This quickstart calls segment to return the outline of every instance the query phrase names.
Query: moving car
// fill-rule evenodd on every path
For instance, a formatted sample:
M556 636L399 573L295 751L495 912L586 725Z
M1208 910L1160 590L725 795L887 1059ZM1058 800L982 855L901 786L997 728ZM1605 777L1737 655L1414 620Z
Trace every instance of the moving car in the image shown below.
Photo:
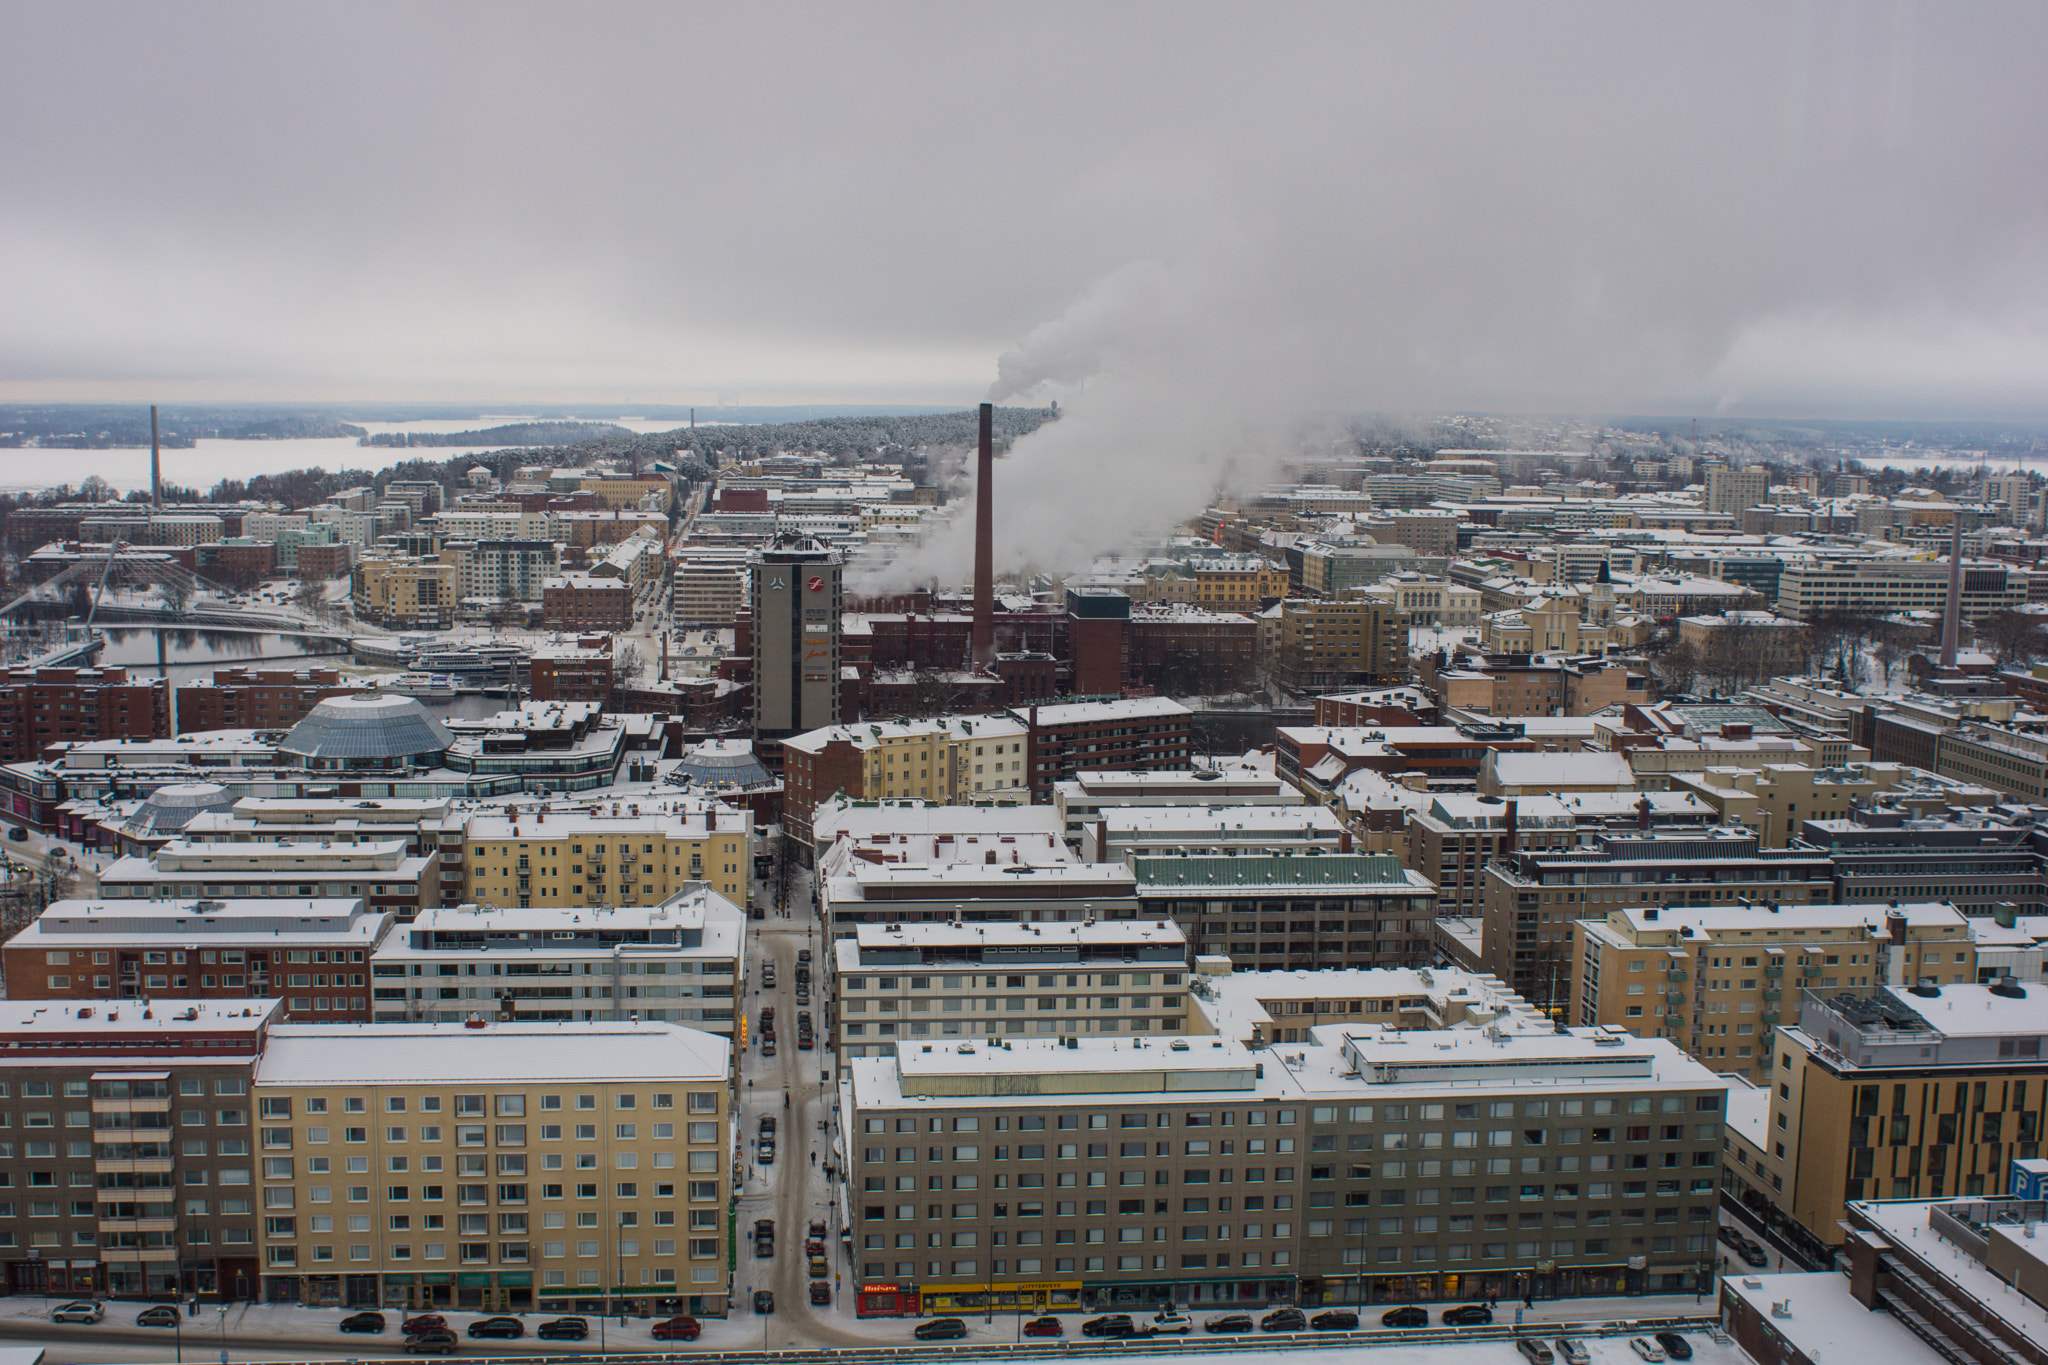
M536 1336L542 1340L583 1340L589 1335L588 1321L580 1317L564 1317L541 1323L536 1330Z
M698 1339L702 1330L700 1321L690 1315L679 1315L655 1324L652 1329L652 1335L655 1340L676 1340L693 1341Z
M444 1317L438 1314L426 1314L405 1319L401 1324L401 1332L406 1335L412 1335L432 1330L447 1329L447 1324Z
M827 1226L825 1221L813 1219L808 1224L808 1236L812 1239L824 1239L827 1234Z
M754 1295L753 1300L754 1311L758 1314L773 1314L775 1310L773 1292L766 1290L757 1290Z
M1429 1316L1426 1309L1415 1306L1404 1306L1384 1313L1381 1320L1384 1327L1405 1328L1426 1327L1429 1323Z
M339 1325L339 1331L346 1333L380 1333L385 1330L386 1322L381 1312L368 1311L357 1313L343 1319Z
M1037 1337L1063 1337L1063 1326L1057 1317L1043 1316L1027 1321L1023 1326L1021 1335Z
M776 1152L776 1146L774 1140L770 1138L763 1138L758 1141L756 1157L757 1162L762 1165L769 1165L774 1163Z
M1136 1334L1134 1323L1129 1315L1118 1314L1101 1316L1084 1322L1082 1326L1083 1336L1096 1337L1126 1338Z
M1203 1325L1203 1331L1211 1333L1226 1334L1248 1333L1255 1330L1255 1325L1250 1315L1240 1314L1233 1314L1207 1320Z
M1679 1361L1691 1360L1693 1353L1692 1349L1684 1337L1677 1333L1668 1330L1654 1334L1655 1343L1662 1348L1670 1360Z
M960 1318L938 1318L919 1324L913 1333L918 1340L937 1340L965 1338L968 1333L967 1324Z
M1529 1365L1554 1365L1554 1357L1550 1349L1540 1339L1532 1337L1517 1338L1516 1347Z
M404 1350L409 1353L436 1353L445 1355L453 1353L459 1344L456 1335L446 1328L436 1328L408 1336L404 1341Z
M180 1312L175 1306L159 1304L143 1310L135 1320L136 1326L161 1327L179 1327L181 1319Z
M777 1132L777 1118L772 1115L764 1115L759 1118L758 1133L763 1136L774 1136Z
M797 1038L797 1045L800 1051L814 1050L815 1045L815 1037L809 1029L800 1029Z
M52 1312L51 1321L59 1322L98 1323L104 1316L104 1306L98 1302L88 1301L75 1301L60 1306Z
M1753 1241L1745 1241L1739 1249L1739 1255L1746 1264L1753 1268L1768 1267L1769 1257L1763 1248Z
M1448 1326L1479 1325L1489 1325L1493 1320L1492 1310L1483 1304L1464 1304L1445 1310L1441 1316L1442 1324Z
M825 1305L831 1303L831 1285L822 1279L811 1283L809 1287L810 1302L815 1305Z
M1144 1327L1147 1334L1185 1334L1190 1333L1194 1325L1192 1318L1178 1310L1168 1309L1156 1314Z
M525 1332L524 1324L517 1318L506 1316L497 1316L477 1320L468 1326L467 1335L472 1338L522 1338Z
M1568 1365L1589 1365L1590 1355L1584 1344L1576 1338L1560 1337L1555 1340L1555 1349Z
M1357 1313L1350 1310L1331 1310L1316 1315L1310 1319L1310 1327L1315 1330L1354 1330L1359 1327L1360 1321Z
M1666 1360L1665 1352L1655 1343L1644 1337L1636 1337L1629 1340L1630 1347L1646 1362L1662 1362Z
M1259 1320L1259 1330L1269 1332L1288 1332L1305 1330L1307 1323L1306 1317L1300 1309L1291 1307L1284 1307L1268 1313Z

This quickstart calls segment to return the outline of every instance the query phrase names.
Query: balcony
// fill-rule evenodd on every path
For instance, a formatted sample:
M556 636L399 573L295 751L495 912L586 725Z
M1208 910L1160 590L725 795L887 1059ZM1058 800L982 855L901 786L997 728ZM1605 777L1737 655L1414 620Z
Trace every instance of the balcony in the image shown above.
M1763 968L1763 975L1767 978L1782 978L1784 974L1784 967L1781 965L1769 965Z
M1767 1001L1778 1001L1782 999L1783 993L1781 989L1775 988L1766 988L1761 993L1763 998Z
M1776 1011L1767 1011L1760 1016L1762 1023L1767 1026L1777 1026L1781 1020L1781 1015Z
M177 1221L175 1217L137 1219L102 1218L97 1222L100 1233L172 1233L176 1231Z
M1689 973L1682 969L1669 969L1666 974L1666 980L1670 982L1684 982L1689 980Z
M174 1168L174 1158L167 1155L159 1157L138 1157L96 1158L94 1165L96 1174L128 1173L170 1173Z

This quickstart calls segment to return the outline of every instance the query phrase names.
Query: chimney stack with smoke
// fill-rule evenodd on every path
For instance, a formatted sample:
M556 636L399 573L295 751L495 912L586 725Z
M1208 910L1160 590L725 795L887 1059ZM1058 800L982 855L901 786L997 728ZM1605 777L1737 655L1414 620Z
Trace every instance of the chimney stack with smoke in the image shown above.
M992 542L992 403L982 403L979 409L979 431L973 597L972 660L977 669L992 662L994 652Z
M1941 667L1951 669L1955 668L1960 634L1960 603L1962 584L1962 530L1959 510L1952 509L1953 524L1947 599L1944 616L1941 657Z

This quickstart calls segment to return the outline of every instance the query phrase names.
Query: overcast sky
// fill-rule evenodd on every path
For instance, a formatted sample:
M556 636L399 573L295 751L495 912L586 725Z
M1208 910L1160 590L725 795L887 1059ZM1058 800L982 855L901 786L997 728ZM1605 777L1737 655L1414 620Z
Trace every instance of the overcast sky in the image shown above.
M957 402L1113 392L1129 410L1186 401L1217 421L1225 391L1251 409L1662 411L1867 416L2048 417L2048 13L2040 4L1008 4L4 4L0 25L0 398Z

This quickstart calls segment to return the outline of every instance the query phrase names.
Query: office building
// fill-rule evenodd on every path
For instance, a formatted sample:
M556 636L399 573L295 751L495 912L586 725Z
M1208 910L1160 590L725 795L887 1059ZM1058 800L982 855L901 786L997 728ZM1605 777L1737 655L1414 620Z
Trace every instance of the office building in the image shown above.
M423 908L439 903L441 886L438 853L412 854L403 836L336 844L331 842L201 843L173 837L148 855L126 855L104 866L97 878L101 895L111 901L220 899L228 902L268 898L313 897L361 899L373 910L409 920Z
M1137 808L1190 806L1215 802L1238 806L1300 806L1307 800L1301 792L1265 769L1239 764L1185 770L1147 771L1085 771L1053 785L1052 801L1069 844L1078 850L1086 832L1105 811Z
M756 737L780 738L834 724L840 720L840 645L843 561L839 553L812 539L783 537L755 554L749 563L753 650L751 720Z
M337 669L311 667L301 669L217 668L209 681L183 683L175 693L176 734L229 729L286 729L304 718L318 702L332 696L356 695L365 689L358 683L345 682Z
M1034 803L1049 802L1054 784L1090 770L1187 770L1191 764L1192 712L1182 704L1164 696L1093 702L1073 702L1013 708L1010 716L1029 725L1027 768Z
M1436 894L1434 886L1389 854L1248 855L1141 857L1130 859L1141 916L1179 922L1196 955L1226 954L1240 969L1276 970L1426 966L1432 958L1431 930Z

